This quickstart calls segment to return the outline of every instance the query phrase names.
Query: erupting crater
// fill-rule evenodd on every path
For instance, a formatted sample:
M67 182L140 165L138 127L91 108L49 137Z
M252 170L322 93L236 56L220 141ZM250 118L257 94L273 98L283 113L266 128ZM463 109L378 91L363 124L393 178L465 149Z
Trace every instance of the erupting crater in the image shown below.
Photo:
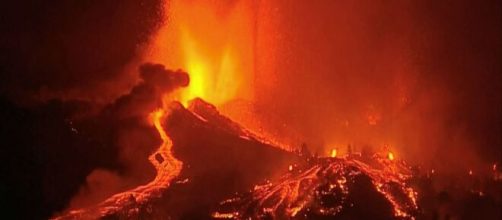
M370 218L375 219L414 219L418 209L416 201L417 193L405 183L411 176L409 168L401 161L391 160L384 156L372 155L320 158L305 152L300 153L287 151L268 143L262 138L246 129L219 113L216 107L200 99L194 99L187 108L175 102L165 109L156 111L151 114L152 121L163 141L162 146L148 158L158 172L154 180L147 184L111 197L97 206L86 209L72 211L55 219L145 219L218 219L222 218L241 219L282 219L286 218L303 219L321 219L325 218L350 219Z

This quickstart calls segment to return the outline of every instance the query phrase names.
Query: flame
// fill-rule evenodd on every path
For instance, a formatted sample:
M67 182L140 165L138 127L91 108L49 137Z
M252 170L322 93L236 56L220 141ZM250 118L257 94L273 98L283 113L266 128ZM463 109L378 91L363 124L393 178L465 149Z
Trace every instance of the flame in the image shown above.
M151 48L152 52L148 54L146 59L158 61L172 67L178 67L187 71L190 76L190 85L179 93L177 99L186 106L189 101L197 97L201 98L217 106L222 105L236 99L252 100L254 71L254 10L250 1L241 1L233 3L195 0L191 1L174 0L166 4L166 18L167 24L163 26L155 38Z
M392 152L388 152L387 157L389 160L393 161L395 158L394 154Z
M183 91L181 100L184 104L194 98L199 97L217 104L221 104L232 100L236 95L241 81L234 61L235 57L232 55L230 46L224 47L219 63L211 62L209 58L201 53L196 40L192 37L188 31L184 30L181 39L185 56L185 66L191 77L191 82L188 88Z
M331 157L333 158L337 157L337 149L332 149L331 153Z

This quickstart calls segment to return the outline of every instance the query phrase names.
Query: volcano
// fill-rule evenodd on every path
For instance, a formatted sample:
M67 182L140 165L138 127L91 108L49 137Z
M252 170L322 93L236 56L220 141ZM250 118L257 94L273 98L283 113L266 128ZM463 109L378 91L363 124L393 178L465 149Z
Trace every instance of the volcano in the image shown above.
M209 219L229 218L234 219L262 219L277 218L318 219L335 217L341 219L367 218L380 219L413 219L418 209L416 202L416 192L405 184L410 175L407 166L376 155L367 158L355 155L342 158L321 158L313 156L307 152L290 152L272 144L219 113L215 106L200 99L194 99L186 109L179 103L172 103L169 108L169 115L163 119L162 126L172 142L172 152L174 157L183 162L183 167L177 176L163 187L152 183L158 181L159 176L151 183L123 193L117 194L94 208L72 211L55 219L87 219L91 218L110 219ZM161 164L170 162L164 155L156 153L151 156Z
M225 0L184 0L32 1L7 1L3 10L0 63L0 205L4 218L21 219L305 219L408 219L427 220L502 219L502 51L502 2L495 0L478 1L460 0L383 1Z

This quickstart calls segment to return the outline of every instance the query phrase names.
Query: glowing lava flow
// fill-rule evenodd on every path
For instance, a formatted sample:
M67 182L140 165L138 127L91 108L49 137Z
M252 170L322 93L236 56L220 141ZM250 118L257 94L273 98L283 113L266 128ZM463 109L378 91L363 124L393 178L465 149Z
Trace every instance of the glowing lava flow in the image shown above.
M364 210L368 211L367 201L372 201L374 206L378 206L372 214L380 214L387 219L415 219L415 214L418 209L416 200L417 194L412 188L406 185L406 181L410 176L406 174L408 168L398 163L390 162L376 155L372 157L379 169L371 167L355 158L317 158L309 165L295 169L290 168L288 172L278 181L255 186L249 193L223 201L219 210L213 213L213 217L219 219L308 219L325 219L329 217L355 216ZM376 204L387 204L387 206L380 206ZM361 216L355 218L362 219ZM374 216L377 219L383 219Z
M159 149L149 157L150 162L153 164L157 171L157 175L155 179L144 187L151 187L160 188L167 187L172 179L177 176L180 172L182 167L182 162L178 160L172 155L171 151L172 143L162 126L162 120L164 117L166 112L162 108L152 113L152 117L154 125L158 132L163 142Z
M160 109L151 113L150 117L162 140L162 143L158 149L154 153L149 156L149 160L156 170L157 174L154 180L145 185L140 186L128 191L116 194L94 207L87 209L74 210L65 215L54 218L57 219L96 219L117 213L126 213L126 215L132 215L139 211L137 207L147 202L154 197L160 197L162 190L167 188L170 184L171 180L176 177L180 173L182 166L182 162L176 159L171 152L172 143L162 126L162 121L165 117L167 113L165 109Z
M149 160L155 168L157 172L155 179L146 185L140 186L132 190L117 194L108 199L100 205L106 207L101 213L102 215L119 210L123 206L124 200L130 201L133 197L136 203L142 203L147 201L152 197L158 195L159 191L168 187L171 180L179 174L182 167L182 162L173 157L171 151L172 143L162 126L162 120L166 114L165 110L161 109L152 113L151 116L152 121L160 136L163 142L156 152L150 155Z

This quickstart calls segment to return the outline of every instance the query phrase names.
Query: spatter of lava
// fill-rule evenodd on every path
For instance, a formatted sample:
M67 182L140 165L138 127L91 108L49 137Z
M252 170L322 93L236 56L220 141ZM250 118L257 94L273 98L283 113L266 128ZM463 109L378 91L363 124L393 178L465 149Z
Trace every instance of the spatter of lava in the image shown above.
M303 167L290 166L289 172L276 182L256 186L248 193L223 201L220 205L219 210L213 213L213 218L242 219L367 219L414 219L418 209L416 201L417 194L412 188L407 186L406 181L411 177L409 168L402 162L392 161L378 155L365 159L361 157L331 158L310 158L308 164Z

